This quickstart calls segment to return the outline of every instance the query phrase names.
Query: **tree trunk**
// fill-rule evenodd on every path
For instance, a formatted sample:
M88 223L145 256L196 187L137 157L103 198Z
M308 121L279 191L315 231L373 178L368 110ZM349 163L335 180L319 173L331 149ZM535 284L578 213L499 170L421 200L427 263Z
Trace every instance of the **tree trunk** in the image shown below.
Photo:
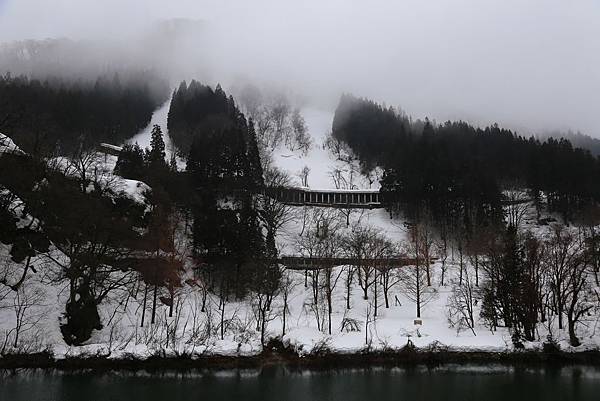
M328 291L328 334L331 335L332 333L332 298L331 293L332 292Z
M288 303L287 296L288 295L284 294L284 301L283 316L283 320L282 337L285 336L286 332L286 315L288 311Z
M375 269L374 272L374 317L377 317L378 315L378 307L377 280L377 269Z
M353 275L354 272L349 266L347 274L346 287L346 307L349 311L351 308L350 300L351 292L351 287Z
M144 325L146 309L147 301L148 290L148 286L147 283L144 283L145 285L144 295L143 306L141 322L141 326L139 327L143 327Z
M327 283L326 281L327 289L327 293L328 315L328 334L331 335L332 333L331 327L332 305L332 292L331 275L333 274L332 269L330 267L326 273L327 275Z
M361 278L360 270L359 273L359 284L361 284L361 287L363 291L363 299L366 300L368 299L368 277L365 270L363 270L364 275L365 274L364 278Z
M462 285L463 275L463 257L462 250L460 250L459 259L460 259L459 263L460 267L459 276L459 285Z
M389 271L385 273L384 274L384 286L383 291L384 289L384 294L385 306L387 310L389 307Z
M266 310L263 310L261 315L261 344L264 348L265 344L265 335L266 317Z
M417 271L416 290L416 302L417 314L417 318L421 318L421 312L420 287L420 272L418 264L417 265Z
M445 260L442 261L441 274L441 283L440 283L443 288L444 285L444 281L446 268L445 265Z
M563 329L564 324L563 323L563 309L561 300L560 299L557 299L557 312L559 329Z
M221 340L225 339L224 338L224 321L225 305L225 301L223 297L221 300L221 313L220 332Z
M202 301L201 312L205 312L207 298L208 294L208 290L204 288L202 290Z
M575 328L575 321L571 315L572 314L568 314L567 318L568 320L568 328L570 343L573 347L577 347L582 344L581 343L577 336L576 337Z
M475 286L478 287L479 285L478 265L478 255L475 255Z
M169 306L169 317L172 317L173 315L173 311L174 297L174 293L172 289L170 289L170 293L171 303Z
M156 305L157 295L157 291L158 285L156 284L154 284L153 303L152 307L151 324L153 324L155 323Z

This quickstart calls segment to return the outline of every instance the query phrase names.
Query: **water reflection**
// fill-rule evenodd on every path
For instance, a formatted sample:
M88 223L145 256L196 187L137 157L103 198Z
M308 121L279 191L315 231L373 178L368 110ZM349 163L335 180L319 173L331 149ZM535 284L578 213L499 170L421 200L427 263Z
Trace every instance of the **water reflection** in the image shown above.
M276 366L266 367L260 370L203 370L180 372L169 371L155 372L96 372L90 371L68 372L33 370L22 370L14 372L3 372L0 378L0 400L20 401L143 400L147 401L236 400L296 400L300 401L337 400L349 401L354 400L501 400L505 401L528 400L600 400L600 368L581 366L534 368L499 365L446 365L441 367L381 368L322 370L299 370Z

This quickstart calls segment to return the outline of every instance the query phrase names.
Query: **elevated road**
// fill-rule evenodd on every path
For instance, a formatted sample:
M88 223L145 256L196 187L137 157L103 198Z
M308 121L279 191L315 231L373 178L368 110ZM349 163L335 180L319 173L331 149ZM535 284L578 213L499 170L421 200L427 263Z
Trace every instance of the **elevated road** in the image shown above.
M366 208L370 209L383 207L381 197L379 190L356 190L326 189L315 189L295 187L296 188L267 188L266 194L285 204L296 206L313 206L326 207L349 208Z

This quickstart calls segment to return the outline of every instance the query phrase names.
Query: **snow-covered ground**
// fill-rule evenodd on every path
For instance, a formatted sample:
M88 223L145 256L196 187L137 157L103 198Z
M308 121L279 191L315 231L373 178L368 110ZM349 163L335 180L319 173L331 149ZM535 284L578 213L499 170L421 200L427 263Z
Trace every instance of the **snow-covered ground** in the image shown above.
M39 320L35 329L22 333L22 341L30 345L29 351L48 348L58 357L98 354L116 358L133 355L143 358L155 354L174 355L184 353L200 355L252 355L262 351L251 297L241 302L226 303L224 320L227 327L224 338L220 338L219 326L220 319L217 296L209 295L205 312L201 312L201 291L193 284L188 284L178 292L173 318L168 317L168 306L159 305L156 324L152 325L148 322L150 309L146 310L146 327L140 327L141 315L141 296L134 298L125 292L115 295L101 306L101 316L106 328L96 332L87 345L80 347L65 346L58 328L58 319L64 308L66 294L59 288L46 288L45 301L32 311ZM508 330L501 328L494 333L478 323L474 334L468 330L459 332L447 324L446 304L452 286L438 287L440 266L437 262L432 267L437 295L422 311L422 324L415 326L415 306L397 286L390 291L390 307L386 309L381 291L378 297L378 317L374 317L374 295L370 293L370 299L364 300L357 284L353 285L350 310L346 310L345 287L341 277L335 289L333 299L332 334L317 328L317 319L311 304L311 287L304 288L304 272L289 271L295 286L290 296L286 332L283 341L302 355L325 350L348 353L366 350L396 350L406 346L409 341L419 348L436 350L475 351L505 351L513 349ZM282 337L282 297L278 296L274 301L267 331L268 337ZM597 321L579 331L584 344L577 351L596 348L600 345L599 338L595 333ZM5 301L0 313L5 331L14 323L14 312ZM342 328L342 321L349 318L355 320L358 331L347 331ZM558 334L559 343L564 350L576 350L569 346L566 331ZM456 264L451 264L448 273L449 284L458 277ZM322 308L320 325L327 327L326 311ZM541 342L525 344L529 348L541 348ZM540 324L540 339L545 339L545 328Z
M331 133L334 114L330 111L310 107L306 107L301 111L313 143L310 151L305 155L297 151L293 152L281 145L273 153L273 161L275 165L289 174L295 185L302 186L299 174L304 167L308 167L310 171L308 178L308 186L313 189L335 189L334 181L332 177L334 170L339 170L348 178L352 167L354 175L352 181L353 189L379 189L379 183L375 182L370 185L367 179L358 172L359 167L357 162L352 165L334 159L328 152L324 145L327 136Z
M350 166L346 163L334 159L324 146L324 142L332 130L333 112L308 107L301 110L313 142L311 149L305 155L298 151L291 151L282 145L273 151L272 157L274 165L289 174L294 185L301 186L299 172L307 165L310 169L308 181L310 189L335 189L334 183L331 172L335 169L345 172L347 177L350 167L356 171L353 182L357 189L369 189L368 181L358 173L358 165ZM404 239L406 234L401 220L392 220L387 212L383 209L355 209L350 212L350 223L348 230L358 224L375 227L390 238L397 240ZM294 243L302 229L299 216L295 221L291 221L283 227L277 238L278 245L282 254L289 255L294 254ZM380 183L376 182L372 185L373 189L378 188ZM340 220L345 222L346 217L340 214ZM304 213L301 207L296 212L300 214Z
M169 135L168 136L167 121L171 100L169 99L153 113L150 123L136 135L125 142L128 143L133 144L137 143L142 149L150 147L151 137L151 133L154 125L159 125L163 133L163 138L165 142L165 148L167 155L167 159L169 158L173 150Z
M58 357L86 354L101 354L116 358L131 354L142 357L158 353L169 355L185 352L195 354L248 355L261 352L260 335L257 330L255 300L250 296L241 302L227 302L223 319L226 326L224 338L220 336L219 298L210 293L202 312L202 283L188 271L185 283L175 296L174 317L168 317L168 307L160 304L155 325L149 324L150 301L146 311L146 324L141 328L143 286L116 292L99 307L104 328L95 333L86 346L70 348L63 343L58 324L66 301L66 290L58 286L47 286L45 274L30 275L26 288L32 293L42 291L43 295L29 311L28 319L36 324L21 334L20 344L28 344L27 352L48 348ZM376 296L371 289L368 299L363 299L356 278L352 284L351 309L347 310L343 267L335 268L334 277L339 277L333 293L332 335L317 326L327 327L325 303L322 299L317 309L313 305L310 281L307 288L303 271L287 271L294 284L289 299L286 333L281 339L302 355L325 349L338 352L358 352L368 347L372 350L387 350L402 348L410 341L418 347L436 349L501 351L513 349L507 329L500 328L495 333L484 327L479 318L473 333L469 330L459 331L448 324L447 305L453 282L458 278L458 260L449 256L445 287L440 285L441 261L432 265L432 300L422 307L422 324L415 324L416 307L398 284L389 293L390 308L386 308L381 288L377 294L378 316L373 316ZM334 188L329 171L338 165L322 147L323 140L331 128L332 113L306 108L303 113L314 142L312 150L305 156L280 148L273 153L274 163L294 176L304 166L310 167L309 185L313 188ZM350 218L351 224L341 230L351 230L358 222L378 228L393 241L401 242L406 234L401 220L392 220L383 209L353 211ZM16 323L18 294L0 294L0 341L9 336ZM301 230L299 219L284 226L277 239L282 254L294 254L296 240ZM598 319L593 316L578 327L583 344L578 350L600 347L600 336L596 335ZM266 332L269 337L282 336L283 326L282 316L283 299L280 293L274 300ZM166 131L167 104L155 112L150 125L130 141L148 147L151 127L157 122ZM570 350L567 332L553 330L563 349ZM138 197L140 187L137 183L123 182L124 189ZM540 342L526 344L527 347L539 347L546 336L546 328L540 323L539 330ZM0 246L0 263L10 263L6 246ZM341 325L345 319L353 319L356 331L347 331ZM115 158L108 155L105 163L108 171L114 166ZM316 311L320 317L317 324ZM34 263L45 263L40 259Z
M310 167L310 172L308 182L311 188L319 189L332 188L333 184L329 173L334 168L335 163L330 160L326 150L322 146L327 134L331 132L331 127L333 116L331 112L310 108L306 108L301 112L304 118L309 132L313 140L313 144L307 155L303 155L299 152L291 152L282 145L273 152L273 161L276 166L288 172L293 181L296 185L300 186L299 172L306 166Z

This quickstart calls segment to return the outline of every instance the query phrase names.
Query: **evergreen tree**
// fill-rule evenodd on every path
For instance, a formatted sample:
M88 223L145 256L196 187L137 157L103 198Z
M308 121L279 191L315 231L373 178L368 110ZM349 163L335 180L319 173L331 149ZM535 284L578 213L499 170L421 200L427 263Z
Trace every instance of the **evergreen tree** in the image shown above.
M166 155L165 149L165 145L161 128L159 125L154 125L151 134L151 139L150 148L146 156L146 160L150 169L154 170L158 170L163 169L166 165L165 159Z
M444 224L460 222L469 234L475 226L494 226L502 223L503 190L516 183L539 197L540 192L546 193L550 210L560 212L565 220L572 219L575 213L591 203L600 201L600 161L585 150L574 148L568 140L550 138L543 142L532 138L527 139L497 125L479 128L462 121L436 124L427 119L414 121L391 108L386 108L371 101L343 95L337 108L333 123L332 136L348 144L359 157L364 169L369 170L378 165L385 169L381 189L384 201L391 212L401 209L410 217L414 216L423 205L430 209L436 219Z
M171 155L169 163L169 168L171 172L175 173L178 171L177 160L175 152L174 151Z
M146 174L145 168L144 153L138 144L136 143L133 145L128 144L123 146L115 166L114 173L128 179L142 180Z
M131 74L125 79L117 73L112 76L100 76L94 81L80 80L48 79L44 81L23 76L13 77L8 74L0 77L0 99L10 99L9 102L0 101L0 122L4 133L10 135L17 145L25 151L36 153L47 153L59 151L62 156L68 154L81 146L83 137L85 147L92 148L102 142L118 144L131 137L145 127L150 122L153 111L164 102L168 93L166 83L151 74L136 72Z
M248 145L248 159L251 179L254 185L258 187L263 186L263 173L258 147L258 143L255 130L254 123L252 119L248 120L248 135L247 139Z

